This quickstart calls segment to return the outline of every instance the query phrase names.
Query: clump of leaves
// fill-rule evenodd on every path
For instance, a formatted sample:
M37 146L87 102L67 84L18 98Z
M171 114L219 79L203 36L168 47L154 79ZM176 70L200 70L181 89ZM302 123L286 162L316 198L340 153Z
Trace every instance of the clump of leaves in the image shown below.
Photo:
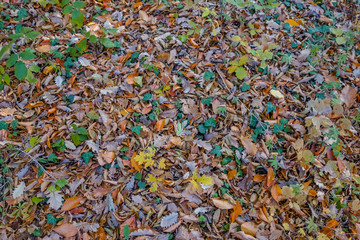
M81 142L82 142L88 139L88 133L86 129L84 128L80 128L75 124L73 124L71 125L75 132L71 134L71 137L76 147L77 146L81 144Z
M199 174L197 169L193 171L192 176L190 181L194 189L199 190L207 188L213 185L213 180L210 176L202 175Z
M242 66L246 64L249 62L249 58L246 54L239 59L240 60L230 62L230 66L228 69L228 73L231 74L235 72L236 77L241 80L245 78L247 74L247 70Z
M154 161L153 157L155 156L155 150L153 148L149 147L148 148L146 152L141 152L137 155L135 156L135 160L140 166L143 165L144 165L146 169L148 167L154 165Z
M74 27L78 28L82 27L85 19L84 14L80 9L82 9L86 6L86 2L80 1L76 1L72 4L70 4L71 0L63 0L61 3L61 7L63 7L63 11L61 12L66 15L71 13L71 23Z

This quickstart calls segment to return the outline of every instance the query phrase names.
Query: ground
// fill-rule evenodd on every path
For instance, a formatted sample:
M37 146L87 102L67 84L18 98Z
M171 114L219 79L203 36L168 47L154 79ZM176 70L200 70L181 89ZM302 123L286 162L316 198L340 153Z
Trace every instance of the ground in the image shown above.
M360 109L360 42L359 1L257 0L187 1L41 0L2 0L0 4L0 181L0 239L164 239L360 239L360 143L359 139Z

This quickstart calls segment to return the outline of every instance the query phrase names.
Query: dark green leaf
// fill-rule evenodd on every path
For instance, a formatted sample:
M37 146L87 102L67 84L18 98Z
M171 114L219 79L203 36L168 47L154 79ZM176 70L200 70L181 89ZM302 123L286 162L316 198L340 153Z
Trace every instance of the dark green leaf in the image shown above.
M4 121L0 121L0 130L5 129L5 130L8 129L9 125L9 124Z
M81 154L81 156L85 163L88 164L90 159L94 156L92 152L91 151L89 152L85 152Z
M209 71L206 71L204 74L204 79L209 80L214 77L214 73Z
M127 240L129 238L130 230L129 226L130 225L126 224L123 229L123 235Z
M28 70L27 69L25 65L22 61L17 61L15 65L14 71L15 69L15 75L18 80L20 80L20 81L25 79L27 75Z
M266 113L269 113L273 111L276 111L276 106L275 106L270 102L268 102L266 103L267 109Z
M208 128L211 127L215 127L216 126L216 122L214 118L209 118L209 119L205 121L204 125L206 125L204 126Z
M50 153L48 157L48 161L51 162L57 162L58 158L57 157L54 153Z
M212 98L210 97L202 99L202 103L208 106L210 106L211 102L212 102Z
M15 66L16 60L17 62L18 58L17 54L12 54L9 58L6 63L6 67L8 68L13 66L14 64Z
M26 34L25 35L26 38L32 40L36 38L41 35L39 32L33 31L31 32L30 32Z
M86 6L86 2L79 1L75 1L73 4L74 7L78 9L84 8Z
M216 155L216 157L220 157L221 155L221 147L219 145L215 145L213 150L210 152Z
M138 125L133 127L132 126L131 131L135 133L136 133L139 137L142 129L141 125Z

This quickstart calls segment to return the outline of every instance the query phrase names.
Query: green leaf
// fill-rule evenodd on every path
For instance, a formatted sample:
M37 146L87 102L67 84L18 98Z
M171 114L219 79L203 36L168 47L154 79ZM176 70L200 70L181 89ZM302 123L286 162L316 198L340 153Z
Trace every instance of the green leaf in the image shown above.
M211 127L215 127L216 126L216 122L214 118L210 118L206 120L204 124L206 126L204 127L210 128Z
M15 64L18 59L18 55L16 54L12 54L9 58L6 63L6 66L7 68L11 67Z
M276 110L276 106L275 106L270 102L268 102L266 103L267 109L266 113L269 113L273 111L275 112Z
M99 115L98 114L97 115L95 111L91 111L86 114L90 119L94 119L95 120L99 119Z
M237 78L241 80L244 79L247 74L247 70L246 72L245 68L241 67L239 67L235 72Z
M178 39L182 42L185 43L187 40L188 36L186 35L178 35Z
M42 201L46 199L44 198L39 198L35 196L31 198L32 202L36 204L36 205L40 203Z
M51 162L57 162L58 158L57 157L54 153L50 153L48 157L48 161Z
M346 38L344 37L336 37L336 39L335 39L337 44L342 45L346 43Z
M128 224L126 224L123 229L123 236L127 239L129 239L130 229Z
M69 6L64 7L62 13L63 11L63 14L67 15L68 14L73 10L73 6L71 5L67 5Z
M85 135L88 135L88 133L86 129L84 128L78 128L77 131L79 134L87 136Z
M139 137L142 129L141 125L138 125L133 127L132 126L131 131L135 133L136 133Z
M33 147L38 143L37 139L38 141L38 136L34 136L36 137L32 137L29 141L30 146Z
M4 74L3 77L4 82L8 85L10 85L10 78L8 74Z
M143 81L142 83L143 76L138 76L134 78L135 83L139 86L142 87L143 85Z
M23 33L18 33L14 34L10 34L8 37L12 40L16 40L20 39L23 35Z
M24 60L31 60L37 57L36 55L31 52L27 51L25 51L20 53L19 52L19 56Z
M40 68L38 65L31 65L29 68L30 71L32 72L39 73L41 69Z
M18 121L17 120L13 120L11 123L11 127L14 131L16 129L18 125Z
M75 133L73 133L72 132L71 137L76 147L77 146L81 144L81 140L79 134Z
M101 44L102 44L107 48L111 48L115 47L115 44L108 38L104 38L100 40Z
M91 35L89 38L89 41L92 43L96 43L98 39L95 35Z
M248 84L244 83L243 84L241 87L241 91L244 92L250 90L250 86Z
M208 106L210 106L211 102L212 102L212 98L210 97L202 99L202 103Z
M72 11L71 24L77 27L82 27L84 22L84 15L80 10L76 9L75 9Z
M204 79L209 80L214 77L214 73L209 71L206 71L204 74Z
M273 131L274 133L278 133L284 129L284 125L279 124L275 123L274 122Z
M202 124L201 123L198 127L199 131L201 134L205 134L207 130L207 128Z
M62 0L61 2L61 6L62 8L69 3L70 3L71 0Z
M0 130L5 129L5 130L8 129L9 125L9 124L4 121L0 121Z
M249 57L247 55L243 55L245 56L242 56L238 62L238 66L241 66L248 63L249 61Z
M31 32L25 34L25 37L28 39L33 40L37 38L37 37L41 35L41 33L35 31L31 31Z
M63 178L58 180L54 183L61 188L67 185L68 183L69 182L65 179Z
M90 159L94 156L92 152L91 151L89 152L85 152L81 154L81 156L85 163L88 164Z
M215 145L213 150L210 152L213 153L217 156L215 157L220 157L221 155L221 147L219 145Z
M146 101L150 100L152 98L152 94L148 93L147 92L144 96L143 100Z
M55 227L57 220L57 218L53 216L53 215L49 213L49 214L46 215L47 219L47 222L45 223L49 224L53 224Z
M25 65L22 61L17 61L15 65L14 71L15 69L15 75L18 80L20 80L20 81L25 79L27 75L28 70L27 69Z
M87 44L87 39L85 38L82 40L77 44L81 52L84 52L86 50Z
M78 9L84 8L86 6L86 2L79 1L75 1L73 4L74 7Z

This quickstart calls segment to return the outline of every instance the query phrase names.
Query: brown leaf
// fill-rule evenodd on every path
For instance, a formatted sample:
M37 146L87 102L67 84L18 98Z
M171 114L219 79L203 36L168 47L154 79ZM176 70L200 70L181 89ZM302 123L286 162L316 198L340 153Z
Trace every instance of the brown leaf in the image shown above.
M13 115L16 110L15 108L3 108L1 109L0 110L0 116L6 116Z
M98 154L98 161L101 166L105 165L107 163L111 163L115 158L115 153L111 151L107 152L106 152L103 151Z
M350 108L355 104L356 100L357 90L352 87L348 85L346 85L343 89L341 93L341 98L348 108Z
M258 229L257 228L256 224L252 222L243 222L245 223L241 224L241 230L246 234L248 234L252 236L256 236L256 233Z
M267 170L267 175L266 180L264 185L266 188L271 186L271 185L273 182L275 177L275 173L272 167L269 167Z
M75 196L73 197L69 197L71 198L66 199L61 209L61 211L68 211L74 208L80 203L83 198L80 196Z
M53 230L57 233L64 237L69 238L67 237L72 237L76 235L78 231L77 227L72 224L66 223L63 224L54 228Z
M241 137L241 142L244 147L245 150L247 154L251 155L255 155L257 152L257 148L256 144L254 144L250 138L246 137Z
M214 204L217 208L222 209L232 209L234 207L233 204L232 204L226 200L219 199L215 198L212 198Z
M51 46L49 45L43 45L36 47L35 50L42 53L47 53L51 50Z

